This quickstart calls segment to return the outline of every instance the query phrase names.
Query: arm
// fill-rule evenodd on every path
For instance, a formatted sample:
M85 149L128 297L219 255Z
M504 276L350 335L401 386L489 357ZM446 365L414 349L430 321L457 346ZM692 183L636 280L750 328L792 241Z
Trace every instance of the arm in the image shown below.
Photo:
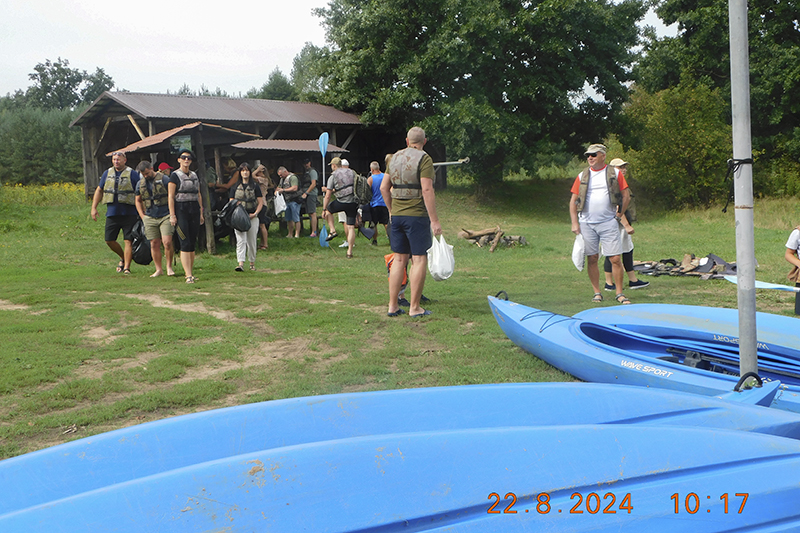
M257 207L255 211L250 216L251 220L253 218L259 217L258 216L263 207L264 203L263 196L259 196L257 200Z
M135 197L135 205L140 217L140 218L144 219L146 215L145 214L143 202L140 195L138 193Z
M632 235L634 234L635 230L630 224L624 213L620 218L620 222L626 231L627 234Z
M391 214L392 203L391 192L391 180L389 177L388 173L385 173L384 177L381 183L380 192L390 214Z
M176 226L177 222L175 206L175 196L177 188L176 184L171 181L168 185L168 204L170 215L170 222L172 226Z
M306 197L312 191L316 189L316 180L312 180L310 185L308 189L304 192L303 196Z
M202 194L199 190L198 193L198 200L200 213L199 220L200 225L204 225L204 216L203 203Z
M622 197L622 203L618 211L620 217L624 215L628 208L630 201L630 191L627 187L621 191Z
M433 185L433 180L429 178L420 178L423 200L431 222L431 229L434 235L438 236L442 234L442 228L436 211L435 200L435 193Z
M578 219L577 206L578 195L572 192L570 200L569 208L571 223L571 231L576 235L580 234L580 227Z
M788 262L797 267L800 268L800 258L798 258L797 251L789 248L786 248L785 254L785 258Z
M97 221L98 212L97 208L99 204L102 199L103 194L103 190L98 186L94 194L92 203L91 212L91 216L94 221Z

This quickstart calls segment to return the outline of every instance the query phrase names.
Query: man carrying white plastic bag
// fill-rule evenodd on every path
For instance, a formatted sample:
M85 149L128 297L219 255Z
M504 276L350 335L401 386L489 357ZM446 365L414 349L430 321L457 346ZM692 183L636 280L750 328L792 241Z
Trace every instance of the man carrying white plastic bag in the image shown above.
M436 282L448 279L454 273L455 264L453 250L453 246L446 243L443 234L438 240L434 235L432 246L427 250L429 272Z
M413 318L430 315L432 311L421 308L420 301L427 271L428 251L432 244L431 232L434 236L442 235L442 230L435 207L435 194L433 186L434 171L432 158L422 150L427 141L424 130L414 126L408 131L406 139L407 148L396 152L388 162L386 175L381 184L381 194L390 213L390 240L394 257L389 279L389 302L387 316L396 317L406 313L399 305L398 296L408 261L412 263L409 275L410 303L408 314Z

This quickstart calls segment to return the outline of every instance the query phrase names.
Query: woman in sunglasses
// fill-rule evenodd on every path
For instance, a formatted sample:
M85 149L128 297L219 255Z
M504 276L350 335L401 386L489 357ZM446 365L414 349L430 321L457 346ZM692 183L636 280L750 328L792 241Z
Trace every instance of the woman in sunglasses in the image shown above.
M179 239L180 247L180 257L187 283L195 283L196 279L193 275L193 267L195 256L195 248L200 226L203 222L203 206L198 177L196 173L189 168L194 158L193 154L189 149L185 149L180 152L178 159L180 168L171 173L168 191L168 198L171 224L175 227L175 232Z

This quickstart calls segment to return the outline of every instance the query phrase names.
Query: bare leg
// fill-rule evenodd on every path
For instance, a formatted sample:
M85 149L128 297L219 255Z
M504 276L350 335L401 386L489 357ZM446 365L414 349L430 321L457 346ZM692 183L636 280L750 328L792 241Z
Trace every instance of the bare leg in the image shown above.
M595 294L600 292L599 283L599 273L598 260L599 254L585 256L587 257L587 273ZM616 257L619 259L619 256Z
M612 274L614 279L614 283L616 287L616 295L623 293L623 270L620 255L615 256L610 256L609 258L612 264Z
M180 254L181 263L183 267L184 271L184 275L188 278L193 277L193 267L195 252L187 252L181 251Z
M173 268L174 258L174 246L172 236L162 236L162 240L164 247L164 251L166 262L166 268L168 276L173 276L175 273Z
M348 250L347 252L348 256L352 256L352 252L355 239L355 226L351 225L345 225L346 235L348 246Z
M154 239L150 241L151 247L151 253L155 268L156 269L154 273L151 277L157 277L163 275L163 266L162 264L163 258L161 250L162 239Z
M426 312L420 306L420 301L427 272L427 255L416 255L412 257L412 262L409 275L409 283L411 291L411 297L410 302L409 315L416 315ZM394 264L392 269L394 271Z
M399 309L398 298L405 273L406 268L409 258L409 254L401 254L395 253L389 277L389 300L388 313L394 313Z
M310 214L311 228L311 233L316 235L317 234L318 224L318 218L316 212L314 212Z

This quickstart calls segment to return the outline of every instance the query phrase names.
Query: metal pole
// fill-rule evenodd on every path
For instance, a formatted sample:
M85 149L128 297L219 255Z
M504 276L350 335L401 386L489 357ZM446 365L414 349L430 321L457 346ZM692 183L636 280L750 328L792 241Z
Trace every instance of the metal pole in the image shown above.
M758 367L757 354L754 231L752 176L752 159L750 105L748 39L747 8L746 0L729 0L729 15L731 74L731 94L733 125L733 154L734 162L741 162L734 174L735 196L735 215L737 260L740 370L741 376L748 372L757 372Z

